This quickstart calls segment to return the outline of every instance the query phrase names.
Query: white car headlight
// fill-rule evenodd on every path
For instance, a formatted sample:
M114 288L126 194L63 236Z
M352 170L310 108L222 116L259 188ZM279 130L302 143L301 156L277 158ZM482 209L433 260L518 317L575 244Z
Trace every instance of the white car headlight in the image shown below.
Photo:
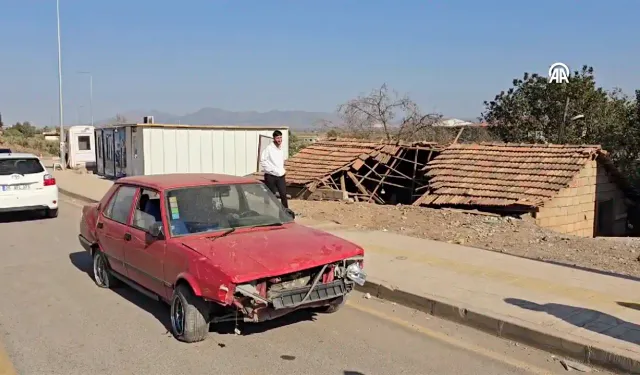
M363 286L365 282L366 278L366 274L360 267L359 263L355 262L348 266L346 270L346 274L347 278L348 278L357 284L361 286Z

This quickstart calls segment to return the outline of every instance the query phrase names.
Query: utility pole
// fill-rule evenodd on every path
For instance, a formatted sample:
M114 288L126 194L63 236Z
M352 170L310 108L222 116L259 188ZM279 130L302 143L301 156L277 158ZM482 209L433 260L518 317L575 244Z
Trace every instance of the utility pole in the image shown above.
M60 15L60 9L59 0L56 0L57 29L58 64L59 102L59 112L60 144L60 163L63 170L66 168L65 157L65 148L64 125L63 93L62 84L62 67L61 50Z
M566 126L570 100L569 96L567 98L563 115L563 120L561 129L560 134L560 139L559 143L561 144L565 143Z

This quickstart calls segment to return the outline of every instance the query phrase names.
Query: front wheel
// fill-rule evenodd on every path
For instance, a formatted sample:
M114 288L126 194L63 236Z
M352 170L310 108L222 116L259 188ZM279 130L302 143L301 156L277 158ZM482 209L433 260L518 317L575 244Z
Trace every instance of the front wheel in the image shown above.
M345 305L346 301L346 295L343 295L343 296L334 301L330 304L321 308L321 312L329 314L334 313L338 311Z
M189 343L198 342L205 339L209 330L209 324L207 320L209 310L205 301L194 295L190 288L184 284L180 284L174 291L171 303L171 325L174 336L181 341Z

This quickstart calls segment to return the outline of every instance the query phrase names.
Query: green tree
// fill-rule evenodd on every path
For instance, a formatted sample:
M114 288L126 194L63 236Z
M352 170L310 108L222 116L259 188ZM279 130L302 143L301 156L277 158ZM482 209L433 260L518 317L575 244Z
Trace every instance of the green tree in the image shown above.
M12 134L24 136L22 137L32 137L37 133L37 129L27 121L26 121L22 123L18 122L9 129L13 129Z
M290 157L296 154L303 148L307 146L308 145L293 133L294 132L289 131L289 157Z
M636 101L623 94L619 89L608 91L596 86L593 67L584 66L581 70L570 74L568 83L550 83L547 78L535 74L525 73L522 79L513 79L513 87L496 95L494 100L485 102L485 109L480 118L490 124L492 130L503 140L509 142L544 142L560 144L599 144L609 151L622 169L626 169L640 156L640 127L638 121L640 110Z

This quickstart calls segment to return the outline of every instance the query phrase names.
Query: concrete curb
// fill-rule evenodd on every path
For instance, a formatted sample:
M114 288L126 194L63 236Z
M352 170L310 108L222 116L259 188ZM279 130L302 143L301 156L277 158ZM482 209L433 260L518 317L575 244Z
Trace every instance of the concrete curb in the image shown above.
M488 313L473 311L465 307L456 305L456 303L440 301L431 297L421 296L368 280L364 286L355 288L362 292L371 294L372 296L418 310L437 317L445 319L477 329L499 337L519 342L545 351L554 353L586 363L617 371L623 371L629 374L640 374L640 360L621 353L613 349L607 349L587 343L583 343L548 332L538 330L494 316Z
M73 199L79 200L86 203L97 203L98 201L92 199L81 195L76 193L71 192L65 189L58 187L58 189L59 193L69 197Z
M502 338L520 342L527 345L574 359L585 363L599 366L616 371L623 371L630 374L640 374L640 359L630 357L613 349L607 349L588 343L578 342L570 338L562 337L549 332L545 332L497 317L485 312L474 311L453 302L447 302L431 297L421 296L385 285L381 282L368 280L364 286L355 288L364 293L368 293L375 297L409 307L437 317L445 319L477 329ZM93 199L59 188L60 193L74 199L89 203L97 203Z

